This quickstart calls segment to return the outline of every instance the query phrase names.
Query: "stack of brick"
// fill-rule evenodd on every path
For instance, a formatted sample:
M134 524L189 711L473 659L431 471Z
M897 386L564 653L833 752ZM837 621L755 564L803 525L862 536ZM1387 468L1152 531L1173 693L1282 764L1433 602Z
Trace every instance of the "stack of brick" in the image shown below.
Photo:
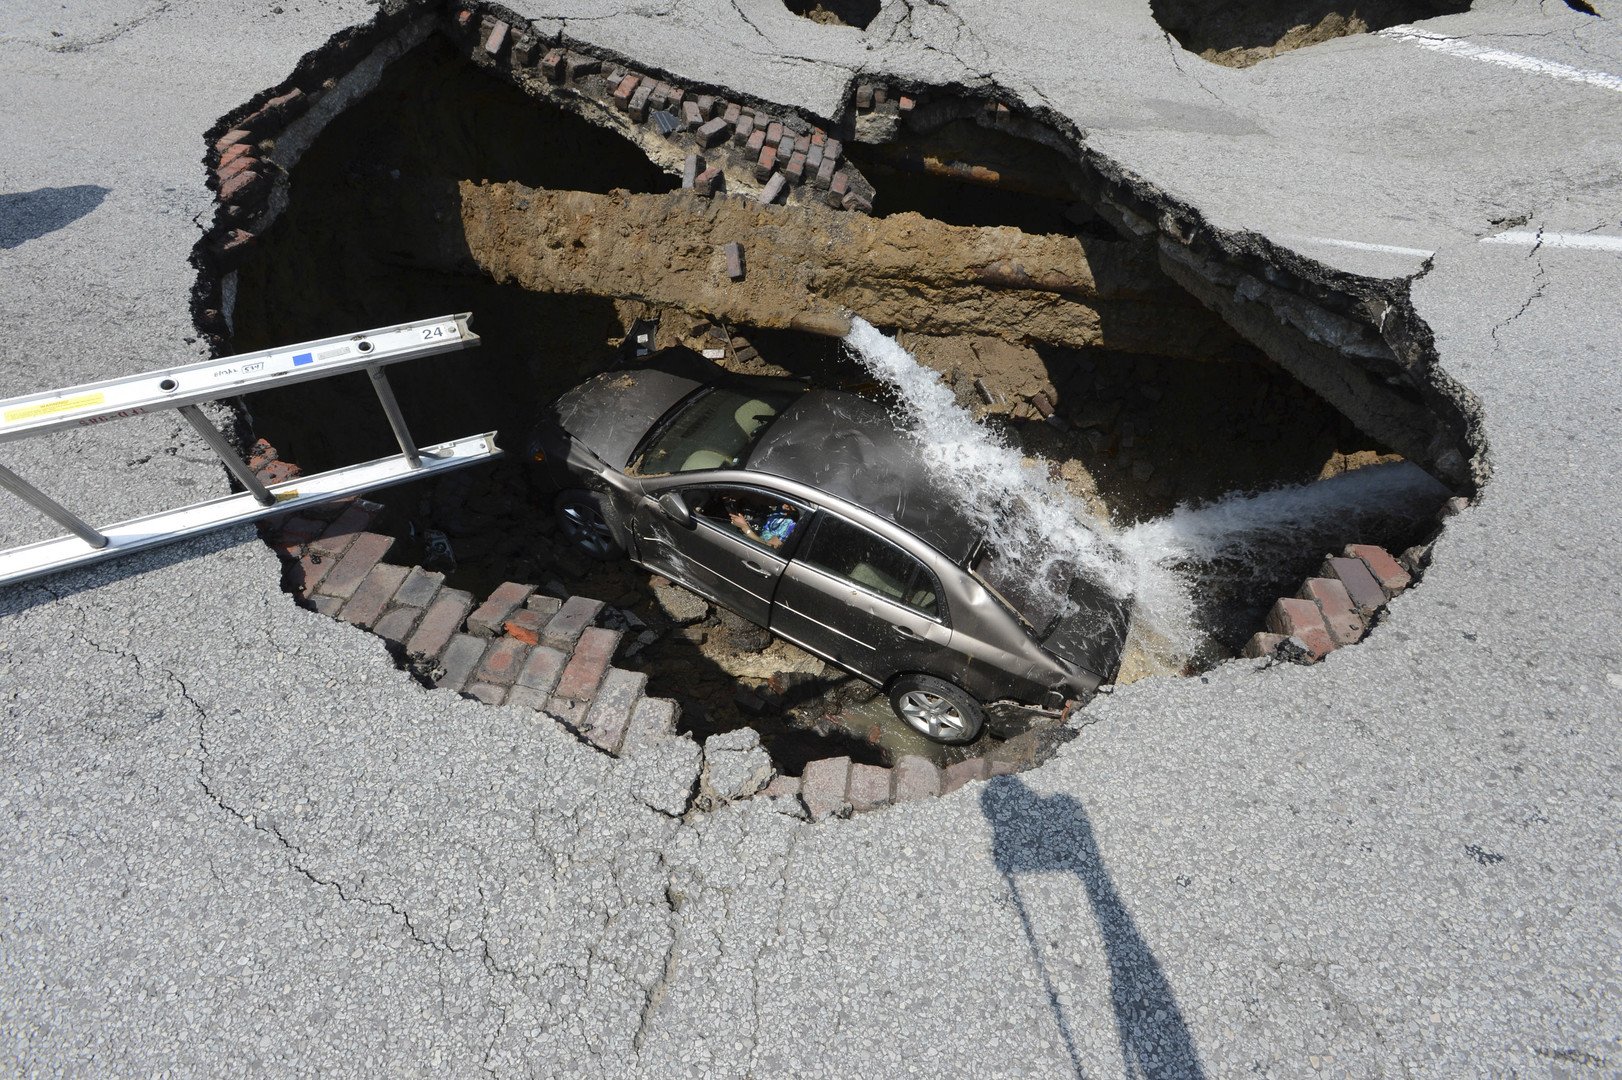
M846 756L808 761L799 777L778 776L760 794L765 797L798 796L813 821L877 810L890 805L947 795L968 783L1012 773L1034 762L1021 762L1022 749L1008 754L969 758L943 768L918 755L905 755L892 767L855 763Z
M1296 597L1278 599L1267 617L1267 630L1254 634L1242 653L1248 657L1280 656L1303 663L1314 663L1336 649L1356 642L1364 636L1380 608L1412 584L1412 576L1387 550L1373 545L1349 545L1340 556L1326 559L1318 576L1308 580Z
M873 188L859 172L843 162L843 143L830 133L791 114L778 116L705 90L689 90L659 77L561 46L543 50L531 27L513 26L494 14L479 15L476 6L464 6L454 15L453 33L463 38L475 62L512 76L529 92L559 101L586 100L622 117L633 132L645 127L684 152L683 187L707 197L757 184L755 196L762 203L821 200L837 209L872 212ZM906 103L909 112L915 99L909 96L897 100Z
M443 574L383 562L394 539L368 530L381 506L353 499L328 520L310 511L286 517L267 527L267 540L285 559L287 586L313 609L377 634L430 674L435 684L491 704L520 705L549 715L607 754L619 754L627 742L674 734L678 711L674 702L646 697L646 675L611 666L623 634L595 624L606 607L601 601L577 596L564 600L538 593L532 585L505 582L476 606L472 594L445 586Z

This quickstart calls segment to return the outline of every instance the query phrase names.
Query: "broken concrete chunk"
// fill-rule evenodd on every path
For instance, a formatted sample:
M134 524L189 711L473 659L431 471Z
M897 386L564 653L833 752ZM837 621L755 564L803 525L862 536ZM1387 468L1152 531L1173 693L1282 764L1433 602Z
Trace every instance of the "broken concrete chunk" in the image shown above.
M660 609L678 625L688 625L707 617L709 613L709 603L683 587L671 584L653 586L654 598Z
M712 736L704 742L704 765L700 783L701 792L708 795L717 802L729 802L749 797L764 789L776 773L769 755L760 744L759 735L753 728L743 727L727 733Z

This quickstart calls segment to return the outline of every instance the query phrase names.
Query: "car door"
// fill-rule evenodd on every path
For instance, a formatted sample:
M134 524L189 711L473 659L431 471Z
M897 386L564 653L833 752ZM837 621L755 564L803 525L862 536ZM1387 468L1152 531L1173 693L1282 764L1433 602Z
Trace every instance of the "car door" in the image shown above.
M831 512L822 511L780 579L771 611L771 630L882 685L898 672L929 672L939 669L951 637L939 583L919 559L883 537Z
M692 519L684 524L674 519L655 497L642 499L634 519L644 564L686 585L761 626L768 626L774 592L788 560L799 524L811 517L809 507L761 487L739 484L709 483L662 489L680 496Z

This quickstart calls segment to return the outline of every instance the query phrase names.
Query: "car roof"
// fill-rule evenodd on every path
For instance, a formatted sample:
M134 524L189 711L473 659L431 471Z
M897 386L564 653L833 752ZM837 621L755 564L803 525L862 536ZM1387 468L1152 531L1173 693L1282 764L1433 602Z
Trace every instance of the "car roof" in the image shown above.
M775 420L759 440L746 465L747 471L779 476L831 494L863 508L911 532L955 562L963 563L973 550L979 534L950 493L932 478L920 449L910 436L899 430L885 406L853 394L829 390L810 390Z

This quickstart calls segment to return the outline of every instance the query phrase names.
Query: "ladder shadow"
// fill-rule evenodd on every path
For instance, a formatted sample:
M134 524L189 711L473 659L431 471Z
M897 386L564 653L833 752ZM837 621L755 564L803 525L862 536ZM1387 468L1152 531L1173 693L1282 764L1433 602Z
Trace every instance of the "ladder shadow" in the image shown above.
M261 543L257 530L250 525L226 528L86 566L65 569L8 585L0 585L0 618L18 614L39 606L63 600L129 578L160 570L247 543Z
M0 250L11 249L65 227L96 209L110 192L108 187L87 184L55 188L42 188L24 192L0 193Z
M1039 931L1063 932L1063 927L1039 928L1017 880L1021 875L1074 873L1085 891L1105 948L1116 1033L1126 1076L1148 1080L1179 1080L1205 1077L1199 1055L1167 978L1120 896L1099 852L1090 820L1081 802L1068 794L1038 795L1017 777L1005 777L985 785L980 797L982 811L993 829L993 856L1008 885L1033 958L1040 972L1055 1022L1078 1078L1086 1076L1069 1020L1041 949Z

